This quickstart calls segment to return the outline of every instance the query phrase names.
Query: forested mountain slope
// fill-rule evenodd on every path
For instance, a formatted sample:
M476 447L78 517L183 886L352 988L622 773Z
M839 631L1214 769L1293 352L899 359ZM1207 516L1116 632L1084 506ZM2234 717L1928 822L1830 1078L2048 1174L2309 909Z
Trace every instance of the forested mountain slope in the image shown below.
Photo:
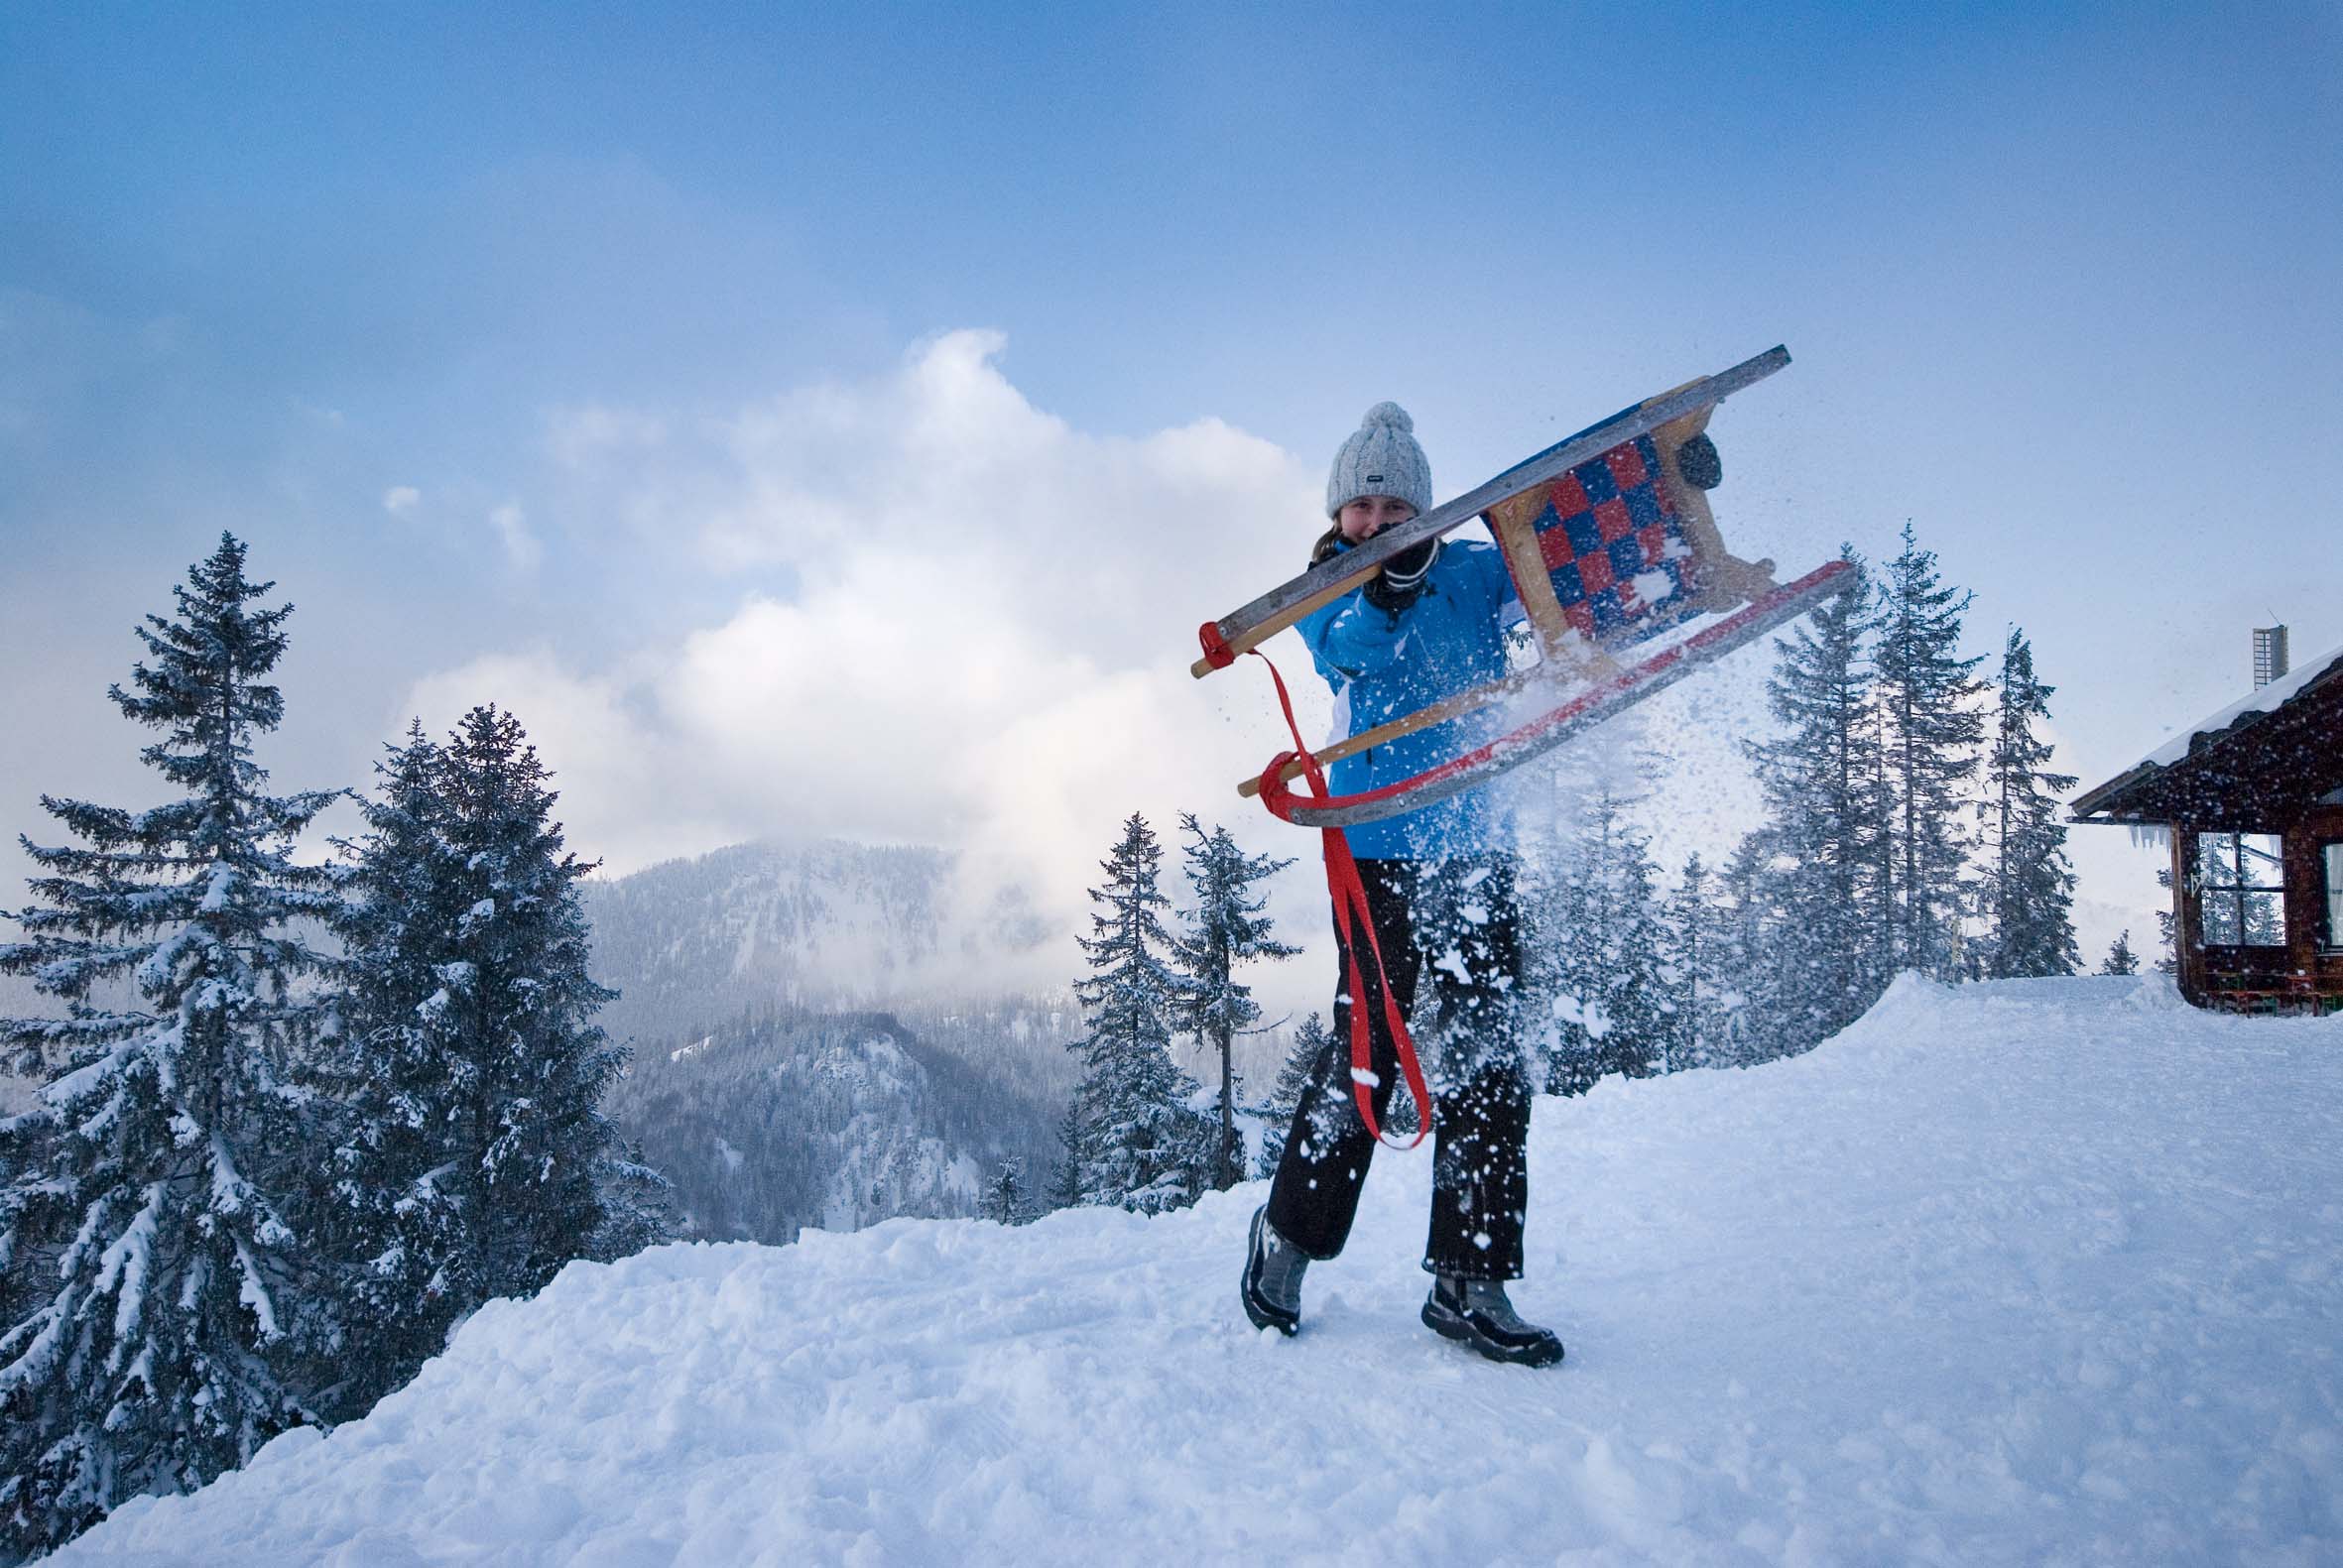
M976 955L1039 939L1030 917L1003 907L972 923L952 911L952 859L937 849L821 844L745 844L589 887L596 979L622 993L601 1015L605 1028L634 1045L634 1062L606 1105L650 1164L669 1174L694 1236L786 1244L804 1226L846 1230L898 1215L945 1217L974 1214L980 1182L1015 1156L1040 1186L1058 1157L1057 1128L1075 1072L1062 1042L1079 1027L1066 1001L973 992Z
M1015 1039L1016 1016L971 1027L967 1019L933 1021L943 1045L889 1014L798 1013L738 1018L681 1046L641 1052L605 1106L653 1164L675 1182L677 1203L698 1238L787 1243L804 1226L846 1231L899 1215L940 1218L975 1214L980 1184L1011 1156L1042 1180L1058 1155L1054 1126L1064 1097L1033 1069Z

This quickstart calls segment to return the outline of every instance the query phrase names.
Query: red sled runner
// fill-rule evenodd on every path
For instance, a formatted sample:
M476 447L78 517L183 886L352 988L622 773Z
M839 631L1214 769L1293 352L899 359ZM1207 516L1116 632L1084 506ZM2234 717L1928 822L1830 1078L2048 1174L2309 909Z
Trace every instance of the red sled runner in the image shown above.
M1774 580L1772 560L1744 561L1727 550L1704 493L1678 471L1678 449L1704 430L1718 403L1788 364L1787 348L1780 347L1622 411L1439 507L1380 533L1199 630L1203 656L1190 670L1199 679L1374 576L1395 555L1477 518L1486 523L1507 563L1537 654L1537 663L1310 753L1302 744L1283 678L1270 666L1294 746L1238 787L1285 821L1324 831L1325 859L1338 928L1350 958L1349 995L1363 998L1355 929L1380 973L1365 895L1342 828L1394 815L1483 785L1854 586L1853 567L1833 559L1788 585ZM1502 735L1398 783L1348 795L1331 795L1323 766L1394 739L1501 703L1534 710ZM1431 1106L1419 1065L1387 984L1377 988L1418 1117L1418 1143L1429 1131ZM1352 1010L1354 1097L1368 1130L1385 1143L1369 1098L1374 1081L1365 1007ZM1724 617L1630 663L1619 657L1697 616ZM1291 788L1295 778L1307 779L1309 793Z

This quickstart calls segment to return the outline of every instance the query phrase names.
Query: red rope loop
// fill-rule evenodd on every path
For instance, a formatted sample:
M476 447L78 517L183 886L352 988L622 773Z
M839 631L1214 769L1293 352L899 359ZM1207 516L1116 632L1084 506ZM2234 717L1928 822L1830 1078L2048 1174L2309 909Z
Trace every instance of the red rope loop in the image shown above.
M1347 989L1351 1002L1351 1075L1354 1100L1366 1128L1378 1142L1400 1149L1412 1149L1431 1132L1433 1118L1431 1099L1415 1045L1388 981L1362 879L1342 828L1322 828L1324 859L1338 937L1345 953ZM1418 1111L1416 1137L1404 1143L1385 1136L1373 1108L1372 1095L1381 1082L1374 1071L1367 998L1359 956L1362 939L1377 976L1377 994L1404 1077ZM1260 777L1260 795L1265 807L1290 822L1295 795L1283 778L1287 766L1297 760L1315 799L1332 797L1322 768L1301 740L1288 689L1274 663L1256 649L1247 651L1268 664L1295 750L1278 755Z

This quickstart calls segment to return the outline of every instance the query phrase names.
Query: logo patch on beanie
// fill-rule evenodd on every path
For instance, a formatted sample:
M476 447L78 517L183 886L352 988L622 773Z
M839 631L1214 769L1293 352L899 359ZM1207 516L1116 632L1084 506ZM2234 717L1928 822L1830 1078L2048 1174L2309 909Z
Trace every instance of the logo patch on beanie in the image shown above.
M1364 475L1364 482L1371 484L1379 484L1385 482L1385 476L1379 473Z

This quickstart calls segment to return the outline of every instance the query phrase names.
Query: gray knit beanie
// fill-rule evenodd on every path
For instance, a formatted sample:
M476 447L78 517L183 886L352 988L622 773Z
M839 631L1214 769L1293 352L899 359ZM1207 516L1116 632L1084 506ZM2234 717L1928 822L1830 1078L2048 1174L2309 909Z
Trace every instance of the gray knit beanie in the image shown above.
M1413 434L1413 421L1397 403L1383 402L1366 411L1361 427L1346 439L1333 460L1326 493L1327 515L1334 518L1348 502L1367 496L1389 496L1409 502L1419 516L1431 510L1431 485L1427 459Z

